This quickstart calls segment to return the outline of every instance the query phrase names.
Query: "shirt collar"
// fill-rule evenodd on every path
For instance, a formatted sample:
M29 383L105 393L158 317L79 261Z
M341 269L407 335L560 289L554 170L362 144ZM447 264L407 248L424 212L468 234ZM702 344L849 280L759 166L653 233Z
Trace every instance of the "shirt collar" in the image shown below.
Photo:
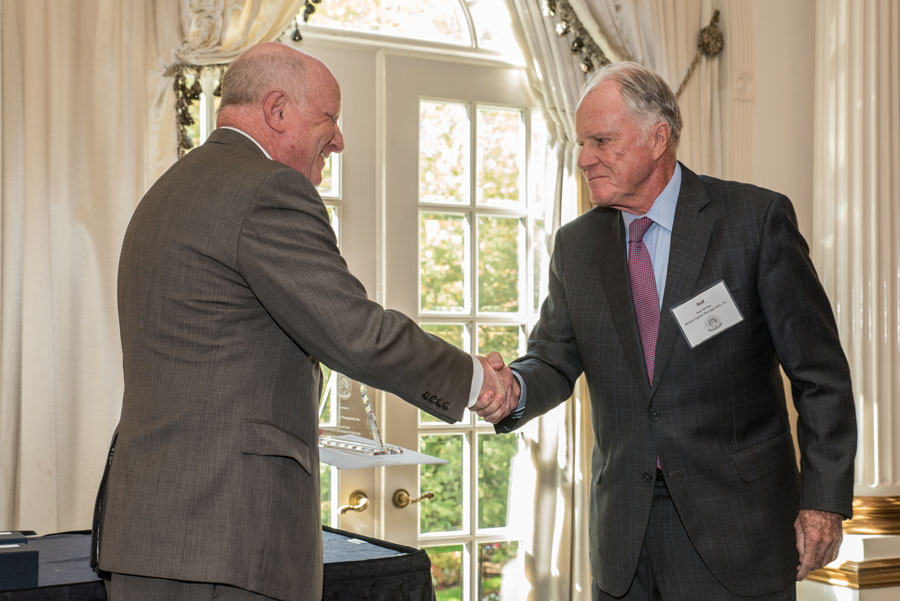
M671 232L673 227L676 207L681 185L682 175L680 163L676 162L674 171L667 185L655 200L651 208L648 213L642 216L638 216L621 210L626 229L630 226L631 222L640 217L649 217L655 223Z
M230 130L235 131L245 136L253 142L264 154L268 159L272 160L271 156L261 144L250 135L242 130L235 127L229 126L222 126L218 129L226 129Z

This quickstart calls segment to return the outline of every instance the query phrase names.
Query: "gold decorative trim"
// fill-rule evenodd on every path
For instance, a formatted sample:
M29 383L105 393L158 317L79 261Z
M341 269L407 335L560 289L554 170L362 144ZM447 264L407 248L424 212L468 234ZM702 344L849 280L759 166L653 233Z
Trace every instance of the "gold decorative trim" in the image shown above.
M543 0L541 9L543 16L550 18L554 17L558 20L555 27L555 31L559 37L570 36L569 47L572 53L580 55L580 64L582 71L586 74L590 73L595 67L608 65L610 61L603 51L586 30L567 0Z
M696 54L675 94L676 100L680 97L691 76L697 67L702 56L709 58L713 58L721 52L724 46L724 37L722 32L718 25L720 11L716 9L708 26L701 29L698 37Z
M881 588L885 587L900 586L900 558L890 558L892 559L870 560L859 562L847 561L836 567L829 566L810 572L808 579L814 581L847 588L856 589Z
M900 497L886 497L863 496L854 498L852 503L853 513L853 518L843 523L843 532L851 534L869 534L896 535L900 534Z

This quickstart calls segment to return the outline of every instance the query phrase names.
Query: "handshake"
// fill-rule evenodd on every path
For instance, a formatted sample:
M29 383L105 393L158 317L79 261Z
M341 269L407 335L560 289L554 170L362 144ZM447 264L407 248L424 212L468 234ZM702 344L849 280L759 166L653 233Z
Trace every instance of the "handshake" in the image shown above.
M517 407L520 395L520 388L518 380L510 368L506 366L500 354L496 352L490 352L486 357L478 356L484 371L484 378L480 392L476 402L470 409L490 423L498 423Z

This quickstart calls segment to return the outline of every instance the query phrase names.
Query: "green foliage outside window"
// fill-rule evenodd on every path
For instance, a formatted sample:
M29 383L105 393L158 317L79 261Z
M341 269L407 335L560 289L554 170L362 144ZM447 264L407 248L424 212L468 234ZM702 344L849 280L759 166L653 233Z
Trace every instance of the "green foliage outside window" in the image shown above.
M420 223L420 305L423 311L451 311L464 309L465 304L464 277L463 264L465 260L465 219L461 214L421 214Z
M425 464L420 467L421 490L435 492L435 499L419 505L420 513L420 531L424 533L431 532L446 532L463 530L463 454L462 450L463 435L428 435L421 437L420 449L423 453L448 460L449 464Z
M437 601L455 601L461 599L462 571L462 544L433 547L429 547L425 549L431 561L431 572Z
M483 601L501 601L501 589L502 571L508 562L515 559L518 549L518 542L514 541L489 543L479 545L479 585L478 600Z
M478 221L478 245L479 249L478 270L479 310L487 312L514 312L519 310L519 220L514 218L480 217Z
M322 524L331 526L331 478L332 470L330 465L321 462L320 467L320 490L321 516Z
M479 436L478 485L478 528L499 528L507 526L510 463L518 448L518 438L512 434L485 434Z
M477 124L478 148L476 188L479 202L492 204L518 203L520 199L520 174L519 159L524 153L524 125L521 111L517 109L507 109L484 107L479 107Z

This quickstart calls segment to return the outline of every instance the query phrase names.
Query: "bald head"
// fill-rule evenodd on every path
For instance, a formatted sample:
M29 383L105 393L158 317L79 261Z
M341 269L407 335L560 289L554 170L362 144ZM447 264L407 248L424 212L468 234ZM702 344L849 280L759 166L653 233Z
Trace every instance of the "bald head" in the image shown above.
M216 126L229 126L239 129L249 135L264 148L271 158L294 168L304 174L317 186L321 181L321 172L328 154L343 150L343 138L338 123L341 99L340 89L336 79L330 70L322 61L286 45L278 43L260 43L249 50L230 65L222 81L222 97Z
M291 47L278 43L268 42L256 45L232 63L223 78L222 87L221 108L232 106L245 106L259 103L266 93L276 87L304 98L308 66L313 62L321 64L318 60Z

